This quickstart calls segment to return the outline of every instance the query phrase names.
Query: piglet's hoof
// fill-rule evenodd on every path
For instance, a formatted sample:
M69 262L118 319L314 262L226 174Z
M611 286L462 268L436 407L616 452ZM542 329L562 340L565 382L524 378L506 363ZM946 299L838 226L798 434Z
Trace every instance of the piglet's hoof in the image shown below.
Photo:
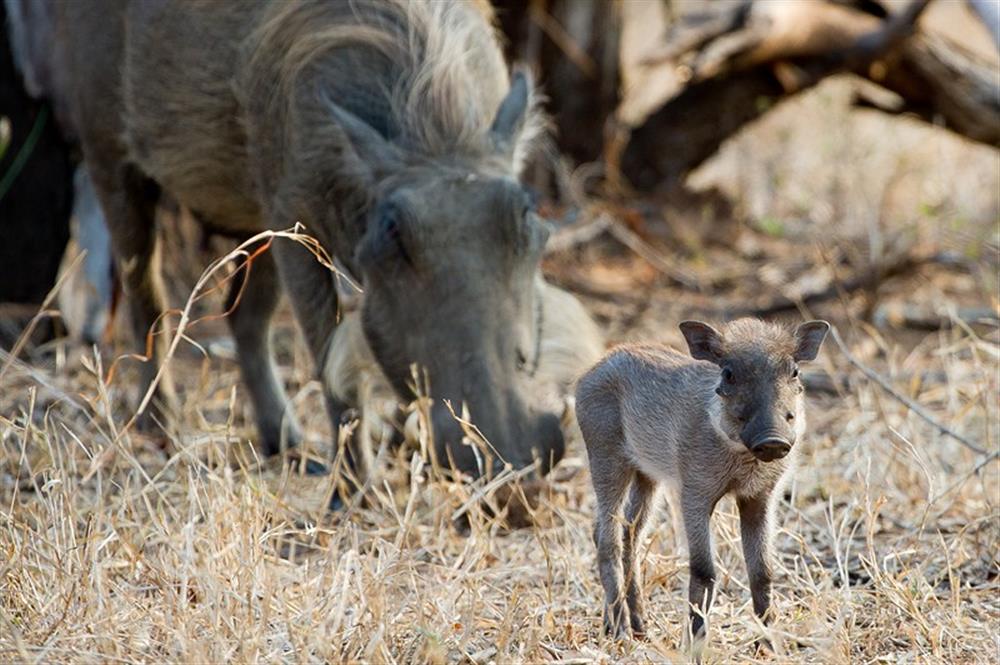
M647 636L642 618L635 614L630 614L630 621L633 639L640 641L647 641Z
M147 436L164 437L168 436L166 429L167 423L169 423L171 418L169 409L166 407L157 399L147 406L145 410L135 416L133 425L138 432Z
M328 504L328 511L335 512L346 510L346 509L363 508L370 506L369 497L362 492L362 488L357 486L352 481L346 481L337 485Z
M614 640L623 640L627 637L626 633L628 624L628 620L624 605L614 603L605 608L603 624L604 634Z
M322 463L313 459L307 459L305 462L305 467L304 471L306 475L315 476L325 475L329 474L329 467Z

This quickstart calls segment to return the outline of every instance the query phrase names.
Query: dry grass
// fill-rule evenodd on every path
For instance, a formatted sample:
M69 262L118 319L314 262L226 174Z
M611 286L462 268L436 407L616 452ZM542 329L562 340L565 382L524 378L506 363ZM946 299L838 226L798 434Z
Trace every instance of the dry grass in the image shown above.
M677 662L686 614L686 564L666 519L651 533L644 557L650 642L611 644L600 635L600 599L590 528L592 498L583 450L576 440L539 501L533 527L511 531L469 498L481 489L429 478L418 450L401 449L370 493L370 504L335 516L324 511L328 480L296 474L278 462L258 464L247 441L252 420L218 321L207 321L187 331L208 353L182 345L172 364L186 400L166 442L125 431L129 359L108 385L98 379L125 347L98 355L60 342L33 353L31 365L12 360L0 382L0 661L47 662L343 662ZM928 425L859 374L829 345L819 367L851 381L850 391L810 399L810 430L801 467L782 510L777 542L775 656L755 656L752 645L761 630L752 616L733 505L723 502L714 522L721 587L713 612L708 662L996 662L1000 631L999 468ZM820 154L811 165L787 161L807 128L781 117L753 129L724 152L745 166L753 152L755 172L717 163L757 219L781 219L785 230L741 228L725 247L691 241L678 261L701 277L722 266L741 275L736 284L709 295L671 290L640 260L594 247L548 267L567 284L582 272L613 295L587 300L615 338L646 337L677 343L676 323L685 313L720 314L728 303L793 281L830 257L829 247L860 241L877 258L875 239L907 235L949 246L980 239L970 272L956 273L933 267L881 287L877 298L953 309L968 303L996 305L997 156L922 129L893 129L879 138L869 116L851 124L824 149L855 167L832 174ZM995 330L959 326L929 334L869 326L856 317L871 304L847 295L814 312L835 320L856 355L941 421L991 451L998 450L999 355ZM279 324L280 355L314 450L329 438L320 396L286 314ZM825 119L828 88L803 101L821 129L847 117ZM467 510L467 526L456 526L455 515ZM831 220L855 221L831 232Z
M669 528L654 529L644 562L653 630L650 644L611 645L600 636L599 598L590 533L590 495L584 457L578 442L540 506L535 527L509 532L472 502L467 533L451 523L473 489L427 478L418 451L404 451L366 508L333 518L322 511L327 483L271 466L256 468L237 427L210 413L198 424L200 408L191 408L169 454L142 438L128 436L107 465L86 477L110 443L113 425L106 419L93 374L62 372L44 381L18 367L6 384L2 442L4 513L0 652L3 660L82 662L168 660L192 662L253 661L427 661L672 660L683 628L686 569ZM990 661L995 653L998 623L996 464L970 475L978 459L956 443L940 436L870 385L853 394L812 404L813 433L779 531L776 639L781 659L835 662L905 658L925 662ZM954 427L995 447L996 350L960 331L928 339L904 363L945 372L948 382L916 390L919 401ZM723 504L716 525L722 591L713 612L712 659L721 662L750 658L758 628L752 620L732 505ZM226 403L236 372L212 368L197 383L198 404ZM81 410L55 395L63 383ZM240 414L232 404L219 412Z

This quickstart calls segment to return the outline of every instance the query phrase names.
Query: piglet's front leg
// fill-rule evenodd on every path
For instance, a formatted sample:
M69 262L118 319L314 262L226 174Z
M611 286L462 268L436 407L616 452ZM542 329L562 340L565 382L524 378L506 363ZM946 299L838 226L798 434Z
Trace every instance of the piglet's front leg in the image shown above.
M682 495L682 510L690 557L689 601L691 608L690 617L691 649L696 660L700 661L700 653L707 635L707 618L713 600L715 581L715 572L710 524L710 519L713 506L694 500L689 500Z
M768 624L772 619L771 604L771 587L772 583L771 560L771 509L769 495L750 498L742 498L737 501L741 523L741 535L754 611L764 624ZM771 648L770 643L765 639L760 645Z

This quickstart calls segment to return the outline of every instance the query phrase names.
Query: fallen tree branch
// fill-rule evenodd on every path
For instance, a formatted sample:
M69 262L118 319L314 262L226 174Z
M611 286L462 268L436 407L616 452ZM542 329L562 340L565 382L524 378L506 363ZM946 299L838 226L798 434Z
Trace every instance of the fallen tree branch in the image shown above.
M1000 451L996 451L986 456L969 471L947 488L928 501L928 508L942 498L961 486L980 471L987 465L1000 457Z
M870 266L858 274L843 280L835 280L824 288L794 296L781 295L765 303L744 308L735 308L735 311L760 317L765 317L784 312L796 310L803 305L812 305L832 299L843 293L850 293L860 290L870 290L884 281L910 272L923 265L935 264L955 267L965 265L965 261L951 252L936 252L928 255L905 254L893 261Z
M623 179L639 190L655 190L666 195L683 185L688 174L717 152L725 140L781 102L835 74L851 73L901 97L894 111L915 111L915 116L987 145L1000 145L1000 91L994 65L967 49L933 33L917 31L917 24L931 0L912 0L882 20L855 2L773 2L754 0L742 20L721 16L711 23L672 31L667 44L652 59L685 71L678 91L631 132L631 138L619 158Z
M850 392L857 382L850 372L841 372L830 374L823 370L803 371L801 377L801 381L808 393L821 394L827 394L837 396ZM948 383L948 375L942 371L936 370L924 370L926 371L901 373L896 376L897 381L903 383L919 381L919 385Z
M872 320L879 327L891 326L923 331L930 331L950 329L960 322L966 325L1000 326L1000 319L995 309L984 307L960 308L952 312L938 311L907 304L883 305L876 310Z
M854 69L871 61L898 45L906 38L914 33L917 20L932 0L912 0L903 10L889 16L881 29L861 36L854 46L845 53L843 63L847 68Z
M608 230L615 222L609 214L599 214L593 219L582 224L578 224L561 229L552 235L546 245L545 254L551 254L566 251L580 245L590 242Z
M606 212L601 212L591 221L568 228L553 235L546 246L546 254L564 251L581 244L592 241L606 232L616 240L636 254L665 276L675 286L694 291L702 291L702 286L696 277L674 265L670 260L637 234L629 229L612 215Z
M864 364L852 354L840 336L836 326L832 326L830 332L834 341L848 362L860 371L869 379L877 384L887 393L905 406L923 420L934 427L941 433L954 439L969 449L981 455L988 455L987 451L939 421L929 414L917 403L899 392L882 376Z
M605 288L585 278L567 278L563 276L547 276L547 281L556 286L572 292L579 296L584 296L607 304L623 305L639 301L638 297L632 296L619 290Z
M701 291L701 285L695 277L671 264L669 260L638 235L616 220L607 228L610 235L631 250L664 275L676 286L695 291Z

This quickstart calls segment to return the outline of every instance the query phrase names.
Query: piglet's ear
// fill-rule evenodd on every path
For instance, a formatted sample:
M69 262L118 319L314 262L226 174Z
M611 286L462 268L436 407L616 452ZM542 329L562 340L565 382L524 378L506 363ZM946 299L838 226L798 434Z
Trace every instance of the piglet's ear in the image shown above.
M709 361L717 364L721 363L724 354L722 337L718 331L708 324L697 321L685 321L679 324L680 329L686 340L692 357L696 359Z
M797 343L797 347L793 355L794 361L813 361L817 356L820 348L829 330L830 326L826 321L818 320L802 323L796 330L795 336Z

